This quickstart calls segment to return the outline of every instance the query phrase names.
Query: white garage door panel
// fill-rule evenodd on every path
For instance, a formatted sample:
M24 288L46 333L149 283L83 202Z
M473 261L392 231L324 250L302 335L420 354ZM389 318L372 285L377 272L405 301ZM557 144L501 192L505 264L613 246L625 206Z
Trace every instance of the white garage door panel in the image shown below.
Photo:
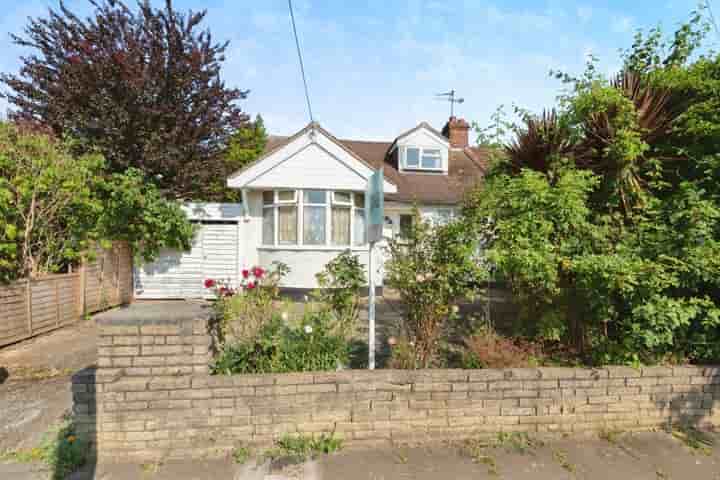
M203 287L206 278L229 281L233 285L237 285L238 247L238 223L215 223L206 221L201 224L190 252L180 252L172 250L162 251L158 261L140 266L136 271L136 298L145 299L180 298L196 298L208 296L209 292Z

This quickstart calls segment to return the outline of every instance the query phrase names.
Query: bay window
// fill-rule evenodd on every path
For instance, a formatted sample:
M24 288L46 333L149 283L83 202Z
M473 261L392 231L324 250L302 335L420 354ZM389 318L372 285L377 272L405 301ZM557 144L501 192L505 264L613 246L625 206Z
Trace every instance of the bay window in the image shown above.
M366 245L366 228L364 194L342 191L310 190L276 190L262 192L263 204L262 241L263 245L272 246L298 245L305 246L336 246L343 247Z

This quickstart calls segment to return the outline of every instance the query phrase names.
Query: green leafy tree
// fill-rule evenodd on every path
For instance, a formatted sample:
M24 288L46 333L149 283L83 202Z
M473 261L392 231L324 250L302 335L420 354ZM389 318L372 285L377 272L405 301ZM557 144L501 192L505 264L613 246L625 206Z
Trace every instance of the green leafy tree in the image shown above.
M720 126L717 90L720 86L720 58L716 55L697 55L707 29L703 16L694 13L689 22L681 26L668 41L658 28L638 35L625 56L624 72L614 80L601 77L592 58L583 76L558 75L570 86L560 98L557 120L537 119L520 131L507 150L512 169L502 169L468 199L464 216L470 230L479 231L498 276L508 282L522 304L526 322L540 329L545 325L562 325L560 336L599 363L651 363L661 361L716 361L720 356L720 188Z
M4 281L24 276L34 277L57 271L78 260L91 241L97 239L94 221L102 206L93 192L93 184L103 165L102 157L97 154L75 156L70 153L71 144L60 142L40 133L22 130L10 123L0 123L0 195L4 227L0 233L3 247L0 251L2 255L0 277Z
M240 129L231 137L229 146L226 155L226 159L230 167L235 171L240 170L258 158L265 150L267 143L267 134L262 117L257 115L255 121Z
M104 170L104 161L100 153L74 155L75 142L56 139L41 132L25 129L10 123L0 123L0 263L0 281L4 282L25 276L36 277L63 270L80 260L83 254L97 242L109 240L126 240L139 259L153 260L162 248L189 249L194 230L179 205L164 198L154 184L147 181L139 170L130 169L124 173L107 174Z

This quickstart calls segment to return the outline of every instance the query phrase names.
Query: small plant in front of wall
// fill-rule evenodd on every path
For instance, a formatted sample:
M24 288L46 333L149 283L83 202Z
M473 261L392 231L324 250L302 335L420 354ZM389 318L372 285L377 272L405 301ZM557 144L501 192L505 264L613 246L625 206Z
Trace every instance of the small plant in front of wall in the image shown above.
M287 459L299 463L315 458L322 454L331 454L342 449L342 439L336 438L333 433L327 434L323 434L316 438L314 436L292 435L286 435L277 440L274 447L265 453L265 457L273 461L283 459Z
M711 455L714 444L714 438L692 426L686 425L677 425L670 429L670 434L675 438L685 444L692 452L707 455Z

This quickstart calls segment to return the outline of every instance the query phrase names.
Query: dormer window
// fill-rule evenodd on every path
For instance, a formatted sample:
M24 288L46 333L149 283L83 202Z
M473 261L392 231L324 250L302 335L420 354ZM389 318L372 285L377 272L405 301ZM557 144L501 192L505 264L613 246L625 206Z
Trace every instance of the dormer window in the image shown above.
M442 170L442 155L440 149L431 148L409 147L405 147L405 155L403 168L409 170Z

